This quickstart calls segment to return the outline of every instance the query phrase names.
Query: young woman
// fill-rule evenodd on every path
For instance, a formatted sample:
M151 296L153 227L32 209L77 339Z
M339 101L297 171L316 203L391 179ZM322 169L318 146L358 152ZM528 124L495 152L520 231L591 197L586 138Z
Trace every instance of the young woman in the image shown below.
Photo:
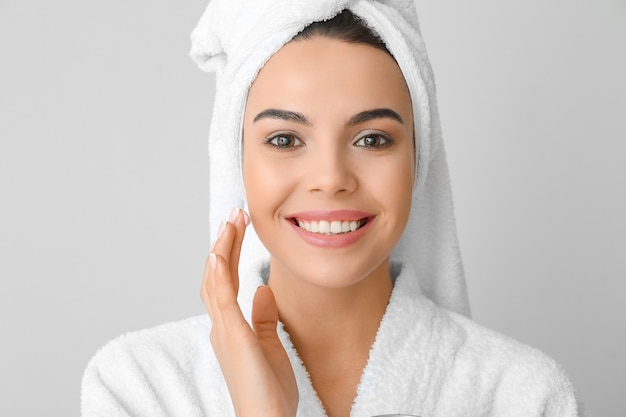
M553 361L539 352L471 322L455 233L449 185L429 66L411 1L277 1L240 2L213 0L195 32L193 55L204 69L218 69L216 101L211 130L211 216L216 238L207 260L201 295L209 315L127 335L109 344L90 363L83 379L82 416L369 416L398 413L420 416L582 416L569 380Z

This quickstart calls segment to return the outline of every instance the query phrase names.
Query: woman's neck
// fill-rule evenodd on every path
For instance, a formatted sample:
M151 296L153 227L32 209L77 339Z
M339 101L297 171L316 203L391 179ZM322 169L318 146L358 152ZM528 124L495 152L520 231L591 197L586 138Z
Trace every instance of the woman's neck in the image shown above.
M333 288L316 285L296 277L290 276L279 266L271 264L269 284L275 295L280 318L303 362L309 367L315 362L348 352L354 353L358 350L368 353L373 343L379 326L386 309L393 288L388 261L385 261L367 276L350 286L338 288Z
M273 291L277 302L280 318L295 344L299 339L315 341L322 339L333 344L335 348L343 342L353 343L362 338L369 341L375 335L389 300L393 286L388 261L385 261L367 276L350 286L338 288L333 288L316 285L296 277L291 276L278 265L271 264L269 284Z
M393 286L388 264L386 260L373 272L355 284L341 288L331 288L314 285L301 279L284 274L280 267L271 268L269 284L273 291L277 302L280 318L310 377L312 383L329 416L343 416L349 414L363 370L366 364L380 324L390 298Z

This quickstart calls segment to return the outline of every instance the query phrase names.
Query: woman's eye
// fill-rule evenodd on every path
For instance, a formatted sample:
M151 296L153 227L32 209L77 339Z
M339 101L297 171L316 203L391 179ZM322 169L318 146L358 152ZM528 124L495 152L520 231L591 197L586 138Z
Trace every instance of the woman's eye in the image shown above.
M383 148L392 145L392 140L385 136L378 134L371 134L361 137L354 145L367 148Z
M290 135L280 134L281 135L276 135L266 139L265 143L269 144L275 147L283 149L288 148L297 147L302 145L302 141L294 136Z

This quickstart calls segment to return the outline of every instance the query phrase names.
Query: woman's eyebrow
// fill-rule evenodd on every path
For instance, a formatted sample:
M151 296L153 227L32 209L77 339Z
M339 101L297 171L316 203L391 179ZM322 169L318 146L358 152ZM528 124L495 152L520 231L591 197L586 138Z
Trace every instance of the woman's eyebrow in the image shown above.
M352 126L372 120L376 119L385 118L390 118L395 120L402 124L404 124L402 117L398 113L391 109L387 108L379 108L377 109L367 110L359 113L353 116L348 120L347 125Z
M402 117L398 113L391 109L387 108L379 108L361 112L353 116L348 120L347 125L352 126L367 122L371 120L385 118L390 118L404 124ZM296 122L308 126L312 125L310 121L301 113L279 109L266 109L255 116L253 123L266 118L277 119Z
M301 113L286 110L276 109L267 109L254 116L253 123L265 118L277 119L296 122L307 126L311 126L311 122Z

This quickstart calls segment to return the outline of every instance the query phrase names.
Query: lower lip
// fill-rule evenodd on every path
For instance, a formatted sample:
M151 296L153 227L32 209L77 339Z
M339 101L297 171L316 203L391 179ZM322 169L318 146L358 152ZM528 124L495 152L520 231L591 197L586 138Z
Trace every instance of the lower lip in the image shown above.
M358 241L368 230L375 219L369 219L365 225L353 232L331 235L322 234L309 232L299 227L291 221L288 221L294 229L297 234L301 238L307 243L317 247L328 248L341 248L349 246Z

